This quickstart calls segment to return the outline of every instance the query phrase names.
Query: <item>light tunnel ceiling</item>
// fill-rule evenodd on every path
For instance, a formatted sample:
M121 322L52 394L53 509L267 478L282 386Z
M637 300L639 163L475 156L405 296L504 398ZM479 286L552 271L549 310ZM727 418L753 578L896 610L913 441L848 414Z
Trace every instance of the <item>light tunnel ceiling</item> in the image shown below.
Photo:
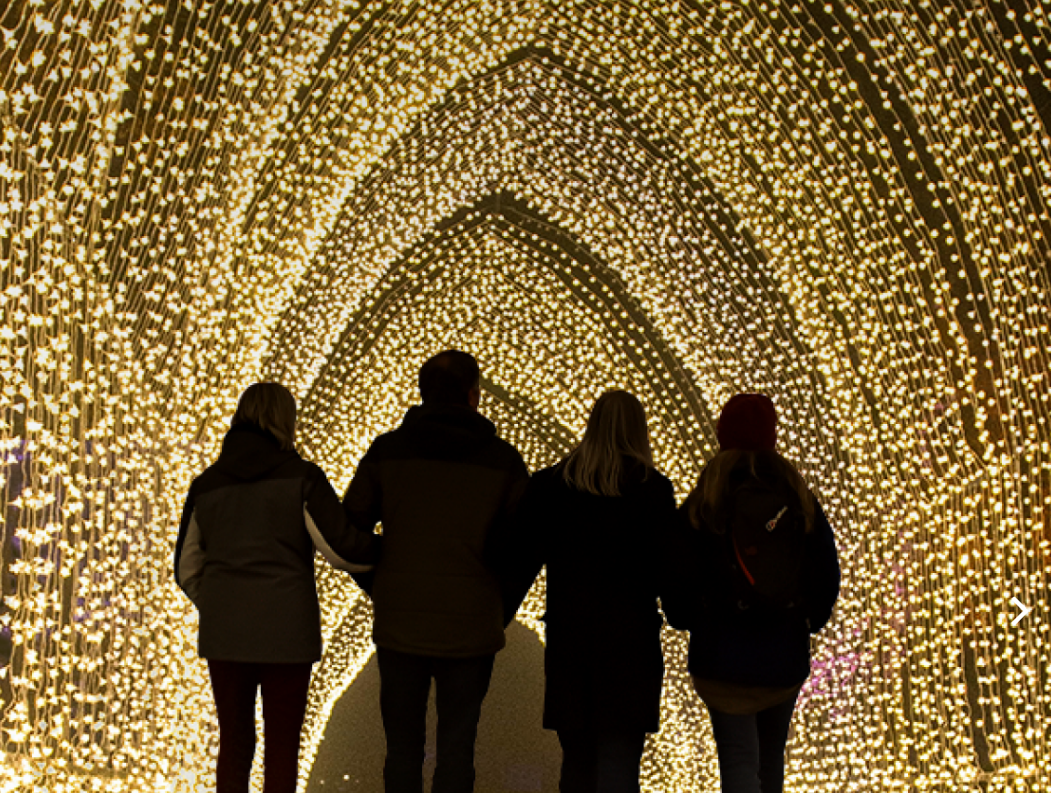
M1048 420L1048 215L1051 4L1036 2L481 2L13 2L0 10L0 442L5 453L0 640L0 789L187 790L209 778L216 735L191 612L168 573L177 513L190 478L212 458L240 389L261 376L285 381L301 399L301 448L344 487L366 446L412 403L415 370L431 352L454 344L482 359L488 413L537 468L571 448L593 399L607 387L630 387L647 403L659 462L685 494L713 449L712 418L732 392L757 389L773 395L783 420L781 441L831 513L845 569L844 593L833 622L815 645L815 672L801 699L788 765L790 791L1051 790L1047 575L1051 454ZM647 791L714 791L718 779L706 720L684 676L684 637L668 632L664 729L648 750L643 777ZM315 675L301 772L305 783L332 705L368 658L368 607L341 575L319 572L328 650ZM1013 626L1012 595L1036 608L1024 624ZM535 592L521 617L534 628L542 604Z

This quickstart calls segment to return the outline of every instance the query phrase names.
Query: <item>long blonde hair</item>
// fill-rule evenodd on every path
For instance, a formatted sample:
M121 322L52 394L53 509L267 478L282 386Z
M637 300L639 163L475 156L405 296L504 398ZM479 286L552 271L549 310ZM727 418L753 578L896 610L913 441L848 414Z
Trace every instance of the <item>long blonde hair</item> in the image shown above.
M813 530L815 506L813 498L803 478L789 461L773 450L754 451L739 449L722 450L712 458L701 472L696 485L684 504L691 524L696 528L706 525L715 533L723 533L718 518L729 490L731 475L736 472L745 472L764 483L775 486L779 483L786 483L797 498L804 517L807 533Z
M290 391L281 384L270 382L252 384L243 392L231 422L231 428L241 424L252 424L272 434L277 440L281 449L287 451L294 450L296 414L296 402Z
M611 390L601 395L592 409L582 441L565 459L563 469L564 480L575 489L598 495L619 496L622 476L625 471L625 459L641 463L647 471L654 467L644 408L636 397L623 390Z

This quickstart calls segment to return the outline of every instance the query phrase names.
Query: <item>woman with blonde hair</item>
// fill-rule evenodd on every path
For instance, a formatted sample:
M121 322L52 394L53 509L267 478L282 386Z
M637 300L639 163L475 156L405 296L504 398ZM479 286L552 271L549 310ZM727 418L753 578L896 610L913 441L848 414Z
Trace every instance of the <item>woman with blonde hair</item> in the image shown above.
M782 793L785 748L796 699L810 672L810 636L827 624L839 590L840 574L833 532L822 509L795 468L775 450L777 417L772 400L761 394L737 394L727 402L716 425L720 449L699 475L698 483L680 510L681 519L666 552L666 585L662 605L671 625L691 632L688 664L695 690L708 707L718 754L723 793Z
M242 394L217 461L193 481L186 499L175 552L175 580L199 610L199 653L208 663L220 729L216 793L247 793L255 746L255 703L261 688L265 736L264 793L295 793L298 774L298 752L312 664L321 657L320 613L314 578L315 547L335 566L351 572L369 570L378 552L377 539L347 524L340 501L321 468L300 458L294 446L296 405L293 395L278 383L256 383Z
M672 483L654 468L644 410L638 399L625 391L609 391L599 398L592 409L582 441L562 462L533 476L497 555L508 595L505 617L509 622L541 567L547 564L547 588L544 727L557 731L563 752L561 793L638 793L639 769L646 733L658 731L663 668L658 571L662 538L676 516Z

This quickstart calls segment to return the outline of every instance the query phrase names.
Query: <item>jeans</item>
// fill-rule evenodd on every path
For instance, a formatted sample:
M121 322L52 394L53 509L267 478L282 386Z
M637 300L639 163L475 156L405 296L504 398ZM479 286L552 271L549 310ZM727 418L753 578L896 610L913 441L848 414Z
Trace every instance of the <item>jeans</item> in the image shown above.
M494 660L493 655L470 658L444 658L413 655L378 647L377 654L381 683L380 706L387 746L384 779L386 793L422 793L427 707L432 677L436 686L437 731L436 764L431 793L472 793L475 779L474 756L475 744L482 703L488 691Z
M312 663L269 664L209 660L208 664L219 723L220 736L217 769L216 793L248 793L251 769L255 752L256 732L255 720L257 691L261 688L264 720L264 793L296 793L300 736L305 714Z
M731 715L709 708L720 768L722 793L782 793L784 785L784 753L796 696L787 701L750 715Z
M645 732L607 733L592 731L575 731L559 730L558 735L563 753L559 793L640 793L639 770L645 742Z

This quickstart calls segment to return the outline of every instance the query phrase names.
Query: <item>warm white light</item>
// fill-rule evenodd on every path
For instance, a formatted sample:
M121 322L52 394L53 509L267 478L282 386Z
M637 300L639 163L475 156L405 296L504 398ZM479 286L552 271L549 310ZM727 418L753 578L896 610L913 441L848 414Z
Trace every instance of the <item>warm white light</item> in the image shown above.
M801 699L788 759L789 791L1051 791L1047 578L1051 469L1047 207L1051 146L1043 118L1050 0L1032 0L1023 14L1001 3L615 0L210 2L25 2L0 13L0 429L4 600L0 615L0 791L140 791L208 789L217 733L192 609L171 582L170 563L178 511L190 478L211 460L241 388L262 376L288 382L301 401L303 450L344 487L372 437L394 426L413 399L415 371L429 354L451 344L476 352L487 380L485 409L535 468L557 459L579 434L594 396L612 385L633 389L648 406L660 463L685 495L713 445L710 419L735 390L770 392L782 416L781 447L804 471L833 518L846 576L835 620L815 644L815 672ZM683 677L684 638L668 632L664 729L645 758L645 789L694 793L718 787L706 716ZM368 659L369 608L341 573L320 572L327 654L314 679L302 769L305 780L333 703ZM1035 609L1015 628L1012 595ZM537 628L539 588L522 619Z

